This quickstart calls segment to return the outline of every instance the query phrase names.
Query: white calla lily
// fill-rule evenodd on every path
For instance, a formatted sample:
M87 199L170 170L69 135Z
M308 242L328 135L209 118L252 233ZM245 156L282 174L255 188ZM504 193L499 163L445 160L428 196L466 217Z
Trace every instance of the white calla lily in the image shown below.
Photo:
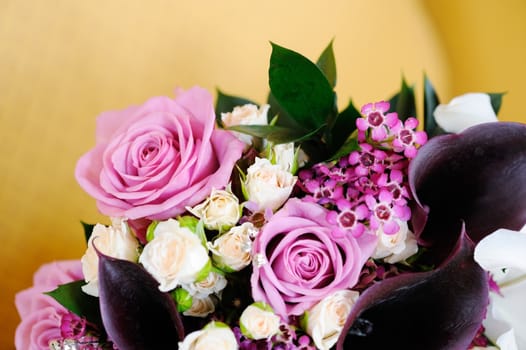
M509 350L526 349L526 301L524 297L526 293L526 260L524 254L526 250L526 225L520 232L504 229L500 229L489 235L479 242L475 249L474 258L481 267L491 272L495 280L499 285L501 295L491 292L488 315L484 323L487 335L503 350Z
M434 116L438 125L447 132L454 133L458 133L469 127L479 124L489 122L494 122L498 121L495 113L491 104L491 100L489 95L485 93L468 93L452 99L449 104L439 104L434 111Z

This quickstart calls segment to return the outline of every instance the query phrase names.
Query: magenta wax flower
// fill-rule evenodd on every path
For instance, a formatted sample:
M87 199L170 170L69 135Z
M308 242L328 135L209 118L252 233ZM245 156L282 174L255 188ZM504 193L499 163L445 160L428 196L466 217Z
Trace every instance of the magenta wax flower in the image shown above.
M333 226L326 221L328 210L315 203L302 201L298 199L290 199L281 210L276 213L263 228L256 238L254 244L254 267L251 279L253 300L267 302L283 320L287 321L289 316L300 315L326 296L335 291L352 287L357 283L362 267L375 249L376 237L366 233L357 238L350 235L335 235Z
M387 113L390 107L390 103L385 101L381 101L379 102L366 104L362 107L361 112L363 114L363 118L359 118L356 120L356 124L359 131L364 132L369 130L371 133L371 139L378 142L383 141L388 137L390 129L394 128L400 122L397 113Z
M81 264L77 259L73 261L63 261L51 263L42 266L34 275L34 283L33 287L22 291L17 294L15 298L15 302L21 321L16 330L15 337L15 345L17 349L48 350L50 341L62 338L65 325L63 321L69 317L70 313L62 306L50 296L43 293L53 290L59 285L83 279Z
M417 148L423 145L427 142L427 134L423 131L415 131L419 123L417 119L413 118L408 118L403 125L403 127L401 123L399 128L396 128L395 138L393 141L393 150L400 153L403 152L405 157L411 159L415 157L417 153Z
M105 215L123 217L134 219L146 218L154 220L163 220L184 212L186 206L193 206L203 201L213 188L219 189L228 184L233 167L242 154L244 144L228 131L215 129L215 118L212 96L202 88L195 87L178 95L176 99L164 97L152 98L141 106L133 107L120 111L102 113L97 120L97 146L79 159L75 173L78 182L85 191L96 199L99 210Z

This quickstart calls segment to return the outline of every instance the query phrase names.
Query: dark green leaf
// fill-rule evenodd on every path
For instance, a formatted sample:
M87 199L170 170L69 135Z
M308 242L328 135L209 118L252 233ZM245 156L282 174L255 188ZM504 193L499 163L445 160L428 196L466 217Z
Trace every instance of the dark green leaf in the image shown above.
M333 48L333 41L331 41L324 51L322 53L317 62L317 65L322 72L323 72L329 83L333 88L336 86L337 76L335 58Z
M275 125L287 127L292 128L296 128L300 127L296 121L292 118L290 116L283 108L272 94L270 91L269 93L267 102L270 106L269 114L270 118L278 116L277 122Z
M416 117L416 107L415 100L414 89L408 85L403 77L402 78L401 87L399 92L393 96L390 100L391 107L391 111L397 112L399 119L403 121L411 117Z
M355 137L350 137L342 146L341 148L337 150L333 156L329 159L330 161L339 159L340 158L347 155L353 151L358 150L361 148L358 144L357 138Z
M502 101L502 97L507 93L488 93L488 94L490 97L492 107L496 115L499 111L501 106Z
M305 141L301 143L301 149L307 154L308 158L308 164L312 165L320 162L327 161L330 157L330 155L325 144L318 138L313 138L313 139Z
M82 226L83 226L86 242L88 242L90 237L91 237L92 232L95 225L93 224L89 224L85 222L81 221Z
M356 129L356 120L361 117L361 113L357 110L350 100L348 105L343 111L339 113L335 120L333 125L329 127L331 136L330 139L329 149L330 153L338 151L346 141L351 133Z
M97 325L102 325L101 317L98 298L88 295L81 290L81 286L85 284L85 281L81 280L58 286L55 290L45 293L53 298L67 309L77 315L85 318L89 321Z
M217 92L217 99L215 111L216 115L216 121L219 126L222 126L221 113L226 113L230 112L237 106L241 106L247 104L257 104L245 98L225 94L218 89Z
M423 117L424 129L430 138L431 137L445 133L445 131L437 125L433 114L435 109L440 103L439 99L433 86L427 75L424 75L424 113Z
M273 95L279 103L297 123L311 130L317 129L326 124L331 115L334 115L335 103L335 94L329 82L321 70L313 63L302 55L272 43L272 53L270 61L269 74L269 83L271 91Z
M277 144L281 143L296 142L301 142L310 139L318 133L325 125L320 126L319 128L311 131L306 131L302 129L285 127L272 125L238 125L227 128L230 130L241 132L254 136L267 139L272 142Z

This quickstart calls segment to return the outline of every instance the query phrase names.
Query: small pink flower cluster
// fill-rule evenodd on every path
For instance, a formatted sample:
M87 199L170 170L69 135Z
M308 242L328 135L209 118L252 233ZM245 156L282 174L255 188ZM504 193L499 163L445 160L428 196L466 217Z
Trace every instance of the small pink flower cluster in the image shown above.
M418 124L418 119L411 117L404 122L400 120L396 112L387 113L390 107L390 103L385 101L367 104L362 107L361 112L364 118L359 118L356 122L358 133L358 140L361 142L367 142L382 148L391 149L397 153L402 153L407 158L411 159L415 157L417 152L417 148L421 146L427 142L427 134L423 131L416 131Z
M428 140L425 132L415 130L419 122L414 118L409 118L403 124L396 113L386 113L389 109L389 102L366 104L362 109L363 118L357 119L359 149L331 164L319 163L310 168L300 171L299 176L303 189L308 193L306 199L316 202L330 209L327 220L338 227L334 233L341 236L349 233L358 238L366 231L374 233L380 230L386 234L396 234L400 229L400 222L409 220L411 213L408 203L410 196L407 183L407 170L410 159L416 156L417 149Z

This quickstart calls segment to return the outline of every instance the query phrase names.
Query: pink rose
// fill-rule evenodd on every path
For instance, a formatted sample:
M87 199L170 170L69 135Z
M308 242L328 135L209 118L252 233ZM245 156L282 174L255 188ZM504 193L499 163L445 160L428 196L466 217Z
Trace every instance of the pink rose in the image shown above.
M212 97L205 89L195 87L187 91L182 92L174 99L163 97L152 98L141 106L113 112L106 112L98 117L96 147L81 157L77 164L75 174L78 182L85 191L96 199L99 210L105 215L132 219L147 218L153 220L164 220L175 216L184 212L186 206L193 206L201 202L209 195L213 188L219 189L228 184L235 163L241 156L245 145L228 131L215 129L215 117Z
M327 210L315 203L304 202L298 199L290 199L281 210L273 216L256 237L254 244L254 267L251 280L253 300L267 302L286 322L289 315L300 315L322 299L337 291L353 287L357 283L362 267L375 249L376 237L367 233L355 239L351 234L339 238L332 234L334 229L326 220Z
M62 306L51 297L42 293L52 291L59 285L83 279L81 264L79 260L72 260L66 261L55 262L43 265L34 275L34 286L18 293L15 297L15 301L16 307L21 318L21 322L16 329L15 338L15 345L17 350L49 350L49 341L61 338L61 330L62 318L71 313Z

